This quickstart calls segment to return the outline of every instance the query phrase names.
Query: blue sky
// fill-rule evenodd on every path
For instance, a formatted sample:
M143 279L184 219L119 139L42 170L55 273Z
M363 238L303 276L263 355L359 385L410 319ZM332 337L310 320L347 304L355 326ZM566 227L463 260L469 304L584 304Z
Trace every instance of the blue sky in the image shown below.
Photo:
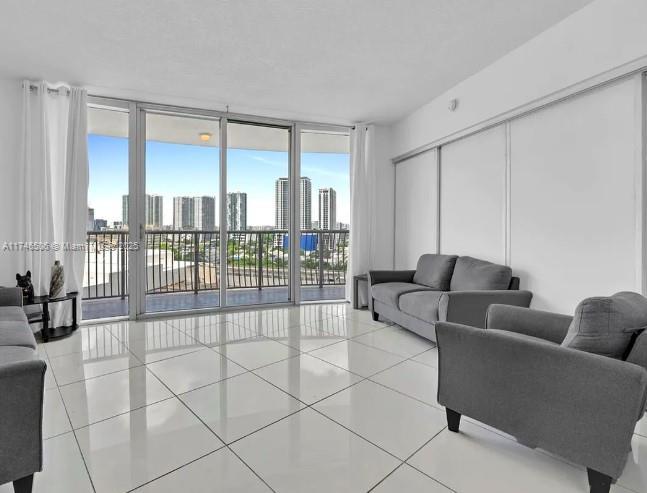
M146 149L146 193L164 195L164 224L172 224L172 197L184 195L192 196L207 195L218 197L219 183L219 148L157 142L148 142ZM228 153L227 187L229 191L248 192L248 226L274 225L274 184L277 177L288 176L288 154L283 152L230 149ZM90 167L89 206L95 208L95 218L106 219L110 222L121 220L121 197L128 192L128 139L98 135L89 135L88 144ZM302 176L308 176L312 181L312 221L318 220L318 188L333 187L337 193L337 221L349 223L349 154L302 153Z

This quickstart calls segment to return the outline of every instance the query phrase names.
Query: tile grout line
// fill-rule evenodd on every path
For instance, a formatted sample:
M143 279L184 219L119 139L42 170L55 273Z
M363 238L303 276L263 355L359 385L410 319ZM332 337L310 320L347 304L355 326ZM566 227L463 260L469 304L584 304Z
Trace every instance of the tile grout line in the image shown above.
M410 467L421 473L425 476L429 478L446 488L452 492L457 493L455 489L450 488L446 485L437 479L419 470L408 463L408 461L431 442L447 428L447 426L445 426L424 443L415 450L399 465L385 477L368 490L368 493L372 491L382 483L390 476L392 475L405 464Z
M230 448L228 444L203 421L177 394L156 375L158 379L188 411L214 435L223 445L210 453L213 453L224 448L225 448L235 455L241 462L269 488L272 492L276 493L274 489L253 469L232 449ZM152 482L163 476L160 476L150 481ZM188 463L179 467L178 470L187 465ZM163 475L169 474L174 471L170 471ZM144 485L139 485L138 488Z
M66 404L60 392L60 388L56 388L59 393L70 425L71 431L79 453L83 462L84 467L90 483L92 490L96 493L96 488L94 484L94 481L90 473L89 468L87 464L86 459L80 446L79 440L73 427L68 409Z
M398 460L401 463L378 483L380 483L396 470L409 459L403 460L362 436L362 435L351 430L313 407L315 405L339 393L349 389L351 387L367 380L371 381L373 383L377 383L383 387L391 390L395 390L382 385L377 382L373 382L370 378L378 374L386 371L402 363L402 362L410 360L433 348L431 348L416 354L384 369L374 373L367 377L363 377L362 375L358 375L344 368L340 367L309 353L285 344L288 347L297 351L296 355L273 362L251 370L231 359L219 352L214 347L208 346L196 339L197 343L205 348L210 349L218 354L222 357L238 365L247 371L245 372L196 388L180 394L177 394L171 390L165 382L148 367L148 363L146 363L133 354L133 355L138 361L142 361L142 365L109 373L110 374L128 370L142 366L154 376L172 395L169 397L155 402L146 404L135 409L133 409L99 421L100 422L123 414L127 414L133 411L165 401L175 397L181 402L183 406L189 410L194 416L224 444L223 446L181 466L158 477L146 483L137 486L135 489L140 488L146 484L147 484L184 467L189 464L218 451L225 447L229 450L242 462L269 488L274 491L265 480L244 461L229 445L236 443L268 427L292 416L305 409L310 408L330 421L345 429L349 432ZM180 396L207 386L214 385L223 381L242 375L246 373L251 373L267 383L271 385L281 392L293 398L304 406L304 407L293 412L283 417L245 435L233 441L228 444L223 440L185 403ZM255 371L271 365L285 361L302 355L309 355L314 357L319 360L337 367L351 374L353 374L359 377L358 381L354 383L313 402L308 404L290 393L285 391L276 385L255 373ZM355 338L376 331L368 331L368 332L351 337L341 337L345 341L349 341ZM127 350L132 354L126 343L122 342L119 338L110 331L109 330L110 335L126 347ZM81 454L90 480L94 489L94 486L82 453ZM381 350L380 348L376 348L362 343L358 341L354 341L367 347L374 349ZM165 322L175 330L183 332L169 322ZM191 352L165 359L170 359L192 353ZM416 451L423 447L437 435L433 437L420 447ZM76 429L88 427L99 422L96 422ZM386 325L385 327L376 329L377 331L382 330L390 326L391 325ZM326 347L337 343L335 342L317 349L322 349ZM75 438L80 451L80 446L75 432ZM396 355L400 357L405 357L396 353L391 353L388 351L385 352ZM262 335L269 340L273 340L275 339ZM68 418L71 427L71 421L68 414ZM243 327L244 329L249 331L248 327ZM189 337L193 339L190 335L185 333ZM201 350L203 349L196 349L196 352ZM94 379L99 377L90 377ZM335 336L338 334L330 334ZM274 341L280 343L282 341ZM76 430L72 429L73 433ZM317 351L315 349L310 351ZM223 346L221 344L217 346Z

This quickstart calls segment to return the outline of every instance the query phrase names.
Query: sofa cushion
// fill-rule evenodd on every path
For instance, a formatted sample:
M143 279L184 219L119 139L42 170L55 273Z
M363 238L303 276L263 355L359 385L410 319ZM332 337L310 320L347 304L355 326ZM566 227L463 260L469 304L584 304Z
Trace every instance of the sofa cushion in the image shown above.
M425 254L419 258L413 280L417 284L423 285L436 290L445 291L449 290L453 270L458 257L453 255Z
M425 290L430 290L430 288L412 283L393 282L389 283L382 283L371 286L371 290L373 298L388 305L398 308L398 300L401 295L406 293Z
M439 301L444 292L440 291L432 291L426 291L412 292L404 294L399 298L399 309L403 312L416 318L426 322L434 322L439 320Z
M18 346L36 349L36 342L33 333L26 322L8 321L0 321L0 346Z
M620 292L608 297L593 297L584 300L577 306L573 320L570 325L562 346L616 358L623 358L629 349L635 332L647 326L647 299L639 294L631 292Z
M451 291L488 290L506 290L509 288L512 276L512 272L510 267L489 262L467 256L462 256L457 259L451 280L450 287Z
M0 346L0 364L5 365L18 362L35 360L40 359L36 351L30 348L17 346Z
M27 323L27 318L24 310L22 307L12 306L0 306L0 322L5 321L19 321Z

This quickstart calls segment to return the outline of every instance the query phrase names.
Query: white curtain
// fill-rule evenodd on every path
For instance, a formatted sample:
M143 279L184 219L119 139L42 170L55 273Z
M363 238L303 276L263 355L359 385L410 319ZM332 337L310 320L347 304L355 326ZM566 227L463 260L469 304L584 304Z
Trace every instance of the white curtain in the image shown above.
M374 266L375 260L376 219L375 215L377 170L374 162L373 149L374 127L369 125L358 125L351 132L351 166L350 175L351 195L350 199L351 209L350 239L349 243L350 251L346 287L346 299L352 302L353 286L353 276L366 273Z
M58 259L64 266L66 292L77 291L82 294L83 282L83 271L85 252L78 247L86 244L85 232L87 217L88 170L87 139L87 94L83 89L59 85L55 88L43 81L36 83L23 81L23 105L21 169L21 184L23 191L23 205L18 212L21 217L20 223L24 229L23 238L29 247L24 252L24 271L30 270L36 296L48 294L52 265ZM68 325L72 322L70 302L50 305L51 322L55 326ZM81 316L79 298L78 311L79 321Z

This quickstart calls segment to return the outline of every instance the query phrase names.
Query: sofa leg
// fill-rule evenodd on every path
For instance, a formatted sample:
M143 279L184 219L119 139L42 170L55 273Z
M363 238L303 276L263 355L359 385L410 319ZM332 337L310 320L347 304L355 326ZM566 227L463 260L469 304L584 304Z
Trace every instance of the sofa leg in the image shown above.
M609 493L612 482L612 478L609 476L592 469L587 468L588 479L590 487L590 493Z
M30 475L17 480L13 481L14 493L31 493L32 491L33 478L33 474Z
M459 432L460 421L461 419L461 414L446 407L446 412L448 427L450 431L457 433Z
M377 312L373 311L372 313L372 317L373 321L378 321L379 319L379 314Z

